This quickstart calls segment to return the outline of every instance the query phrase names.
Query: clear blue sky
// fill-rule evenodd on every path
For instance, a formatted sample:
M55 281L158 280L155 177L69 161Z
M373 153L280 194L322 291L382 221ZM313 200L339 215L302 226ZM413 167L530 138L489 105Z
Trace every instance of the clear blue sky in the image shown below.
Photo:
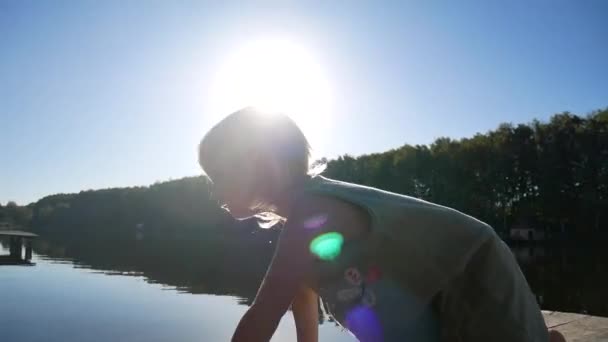
M257 4L190 1L52 1L0 0L0 204L12 199L25 204L49 194L117 186L144 185L156 181L198 174L195 146L213 121L205 108L212 75L233 47L251 40L278 35L287 37L314 52L333 88L333 128L326 144L318 149L328 156L377 152L409 143L428 143L438 136L463 137L494 128L501 122L526 122L566 110L581 114L608 106L608 1L403 1L398 5L376 2L326 1L319 2L283 1L264 1Z

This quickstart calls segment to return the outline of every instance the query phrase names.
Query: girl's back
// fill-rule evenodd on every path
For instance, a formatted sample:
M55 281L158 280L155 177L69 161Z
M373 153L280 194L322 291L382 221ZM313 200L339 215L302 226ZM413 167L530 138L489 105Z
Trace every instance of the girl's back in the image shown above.
M332 180L318 176L311 179L304 188L307 193L334 198L352 204L368 213L370 220L369 231L352 239L346 239L338 255L333 258L319 257L315 267L316 286L323 300L326 311L355 334L362 341L437 340L442 337L446 340L547 340L547 330L534 298L509 249L488 225L455 210L413 198L367 187ZM332 234L330 226L323 229L325 235Z

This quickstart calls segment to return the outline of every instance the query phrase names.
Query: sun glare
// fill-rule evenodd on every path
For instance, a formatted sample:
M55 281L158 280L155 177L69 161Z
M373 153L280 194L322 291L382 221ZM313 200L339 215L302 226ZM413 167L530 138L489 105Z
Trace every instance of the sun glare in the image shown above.
M301 46L286 40L269 39L250 42L239 48L226 58L218 70L209 100L214 104L210 106L214 112L224 115L246 106L254 106L271 111L281 111L291 116L306 134L314 148L318 150L329 123L332 109L330 86L321 66L310 52Z

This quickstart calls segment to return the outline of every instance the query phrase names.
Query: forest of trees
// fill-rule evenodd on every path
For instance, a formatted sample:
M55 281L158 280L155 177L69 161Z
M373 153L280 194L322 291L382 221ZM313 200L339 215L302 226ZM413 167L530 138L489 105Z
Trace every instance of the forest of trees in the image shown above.
M364 184L410 195L455 208L489 223L502 232L516 223L550 231L564 231L572 235L589 236L608 232L608 108L582 117L568 113L555 114L548 122L533 121L529 124L503 124L493 131L458 140L447 138L436 139L431 145L406 145L387 152L356 157L344 156L327 162L328 167L325 173L328 177Z
M332 178L364 184L421 198L458 209L489 223L501 232L515 224L524 224L551 231L562 231L579 236L597 236L607 233L608 215L605 210L608 206L608 108L583 117L568 113L555 114L548 122L534 121L528 124L504 124L489 132L462 139L439 138L429 145L406 145L386 152L352 157L347 155L328 161L325 175ZM154 184L148 187L118 188L48 196L26 207L20 207L13 203L0 208L0 221L9 219L20 224L29 224L38 232L85 231L89 234L132 234L135 226L141 223L150 231L171 231L183 229L195 229L205 225L207 233L214 231L218 236L224 234L220 227L234 224L209 196L207 179L201 176Z
M156 183L151 186L82 191L76 194L59 194L46 197L30 205L33 212L31 224L35 231L43 233L61 234L73 231L85 232L89 236L103 237L111 234L115 237L126 236L132 237L135 229L138 225L144 227L148 234L195 230L204 225L209 234L214 228L220 233L223 223L231 221L227 214L210 198L207 179L201 176Z
M28 225L31 221L32 215L32 211L30 207L24 206L20 206L13 201L9 201L4 207L0 202L0 223L5 223L11 226L19 226Z

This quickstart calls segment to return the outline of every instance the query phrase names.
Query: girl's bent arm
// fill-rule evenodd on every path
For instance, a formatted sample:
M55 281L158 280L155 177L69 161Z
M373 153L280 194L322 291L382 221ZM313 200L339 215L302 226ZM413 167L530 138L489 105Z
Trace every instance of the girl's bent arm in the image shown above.
M297 294L292 303L292 309L296 327L297 335L297 342L318 342L318 320L319 316L318 297L317 293L305 285Z
M248 342L269 341L277 327L280 320L302 287L310 272L313 260L308 248L308 244L313 236L312 232L302 227L303 218L307 217L306 213L310 210L297 210L301 213L293 213L282 231L275 254L253 304L241 320L232 338L233 342Z

